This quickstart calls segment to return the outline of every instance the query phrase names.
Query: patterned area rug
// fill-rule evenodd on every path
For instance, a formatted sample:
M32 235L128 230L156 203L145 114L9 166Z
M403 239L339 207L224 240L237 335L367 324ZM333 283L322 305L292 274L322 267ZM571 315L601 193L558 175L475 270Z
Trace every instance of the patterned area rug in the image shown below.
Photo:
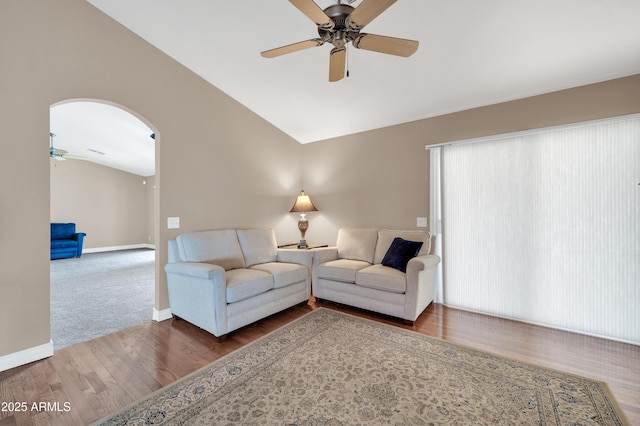
M428 337L414 332L321 308L293 322L168 386L117 414L95 424L106 425L225 425L232 424L255 425L421 425L437 424L458 425L623 425L627 422L603 383L552 370L529 365Z

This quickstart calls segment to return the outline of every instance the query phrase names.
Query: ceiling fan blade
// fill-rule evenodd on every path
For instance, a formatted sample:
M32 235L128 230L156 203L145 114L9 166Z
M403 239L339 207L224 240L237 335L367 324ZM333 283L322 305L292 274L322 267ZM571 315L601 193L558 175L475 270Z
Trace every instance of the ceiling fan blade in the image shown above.
M81 160L87 160L87 157L83 156L71 155L64 155L65 160L66 159Z
M318 38L291 44L284 46L261 52L261 56L267 58L271 58L291 53L310 48L320 46L325 43L322 39Z
M363 0L361 4L347 17L346 23L347 27L353 30L360 30L383 12L394 3L398 0Z
M329 82L335 82L340 80L344 77L345 73L346 55L346 48L333 48L330 53L330 57Z
M371 34L361 33L352 43L354 47L361 49L399 56L408 57L415 53L419 45L418 41Z
M327 30L334 28L334 23L316 3L312 0L289 0L291 4L292 4L297 8L317 25L321 28Z

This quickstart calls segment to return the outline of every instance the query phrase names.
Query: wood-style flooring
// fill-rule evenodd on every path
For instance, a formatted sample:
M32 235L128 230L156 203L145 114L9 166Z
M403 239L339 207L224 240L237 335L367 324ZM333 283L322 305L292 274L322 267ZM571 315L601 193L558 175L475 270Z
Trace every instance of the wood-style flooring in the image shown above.
M212 335L182 320L172 320L148 323L58 351L50 358L0 373L0 402L3 406L0 412L0 426L17 425L85 425L104 417L159 389L320 306L353 314L519 360L564 371L606 382L632 425L640 425L640 347L457 310L432 303L412 327L389 317L327 302L316 302L312 299L308 305L299 305L230 334L226 341L218 344Z

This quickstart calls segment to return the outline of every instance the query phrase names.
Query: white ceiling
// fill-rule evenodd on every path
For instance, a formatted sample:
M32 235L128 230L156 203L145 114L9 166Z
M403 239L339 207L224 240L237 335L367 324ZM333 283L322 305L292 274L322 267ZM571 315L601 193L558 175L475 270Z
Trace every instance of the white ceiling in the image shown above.
M405 58L349 48L350 77L335 83L328 82L330 44L271 59L260 57L261 51L317 37L316 26L287 0L181 0L87 0L92 4L301 143L307 143L492 104L640 73L640 0L399 0L366 27L362 32L419 40L421 46L413 56ZM322 9L337 2L330 0L315 0Z
M107 104L92 102L80 101L61 104L52 107L50 111L50 131L56 135L53 139L53 147L68 151L68 155L81 158L81 159L142 176L151 176L155 174L155 142L150 136L152 132L144 123L131 114L119 108Z

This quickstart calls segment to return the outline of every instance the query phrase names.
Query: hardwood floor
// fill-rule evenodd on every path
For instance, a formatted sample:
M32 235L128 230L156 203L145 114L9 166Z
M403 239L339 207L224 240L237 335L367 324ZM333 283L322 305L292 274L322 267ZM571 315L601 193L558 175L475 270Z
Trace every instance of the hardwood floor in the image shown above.
M396 319L328 302L317 303L312 299L308 305L294 307L232 333L226 341L218 344L213 336L182 320L170 320L159 323L152 322L58 351L50 358L0 373L0 426L17 425L85 425L104 417L157 390L320 306L341 311L408 329L456 343L462 344L522 361L557 369L606 382L631 424L640 424L640 347L516 322L457 310L432 303L411 327Z

